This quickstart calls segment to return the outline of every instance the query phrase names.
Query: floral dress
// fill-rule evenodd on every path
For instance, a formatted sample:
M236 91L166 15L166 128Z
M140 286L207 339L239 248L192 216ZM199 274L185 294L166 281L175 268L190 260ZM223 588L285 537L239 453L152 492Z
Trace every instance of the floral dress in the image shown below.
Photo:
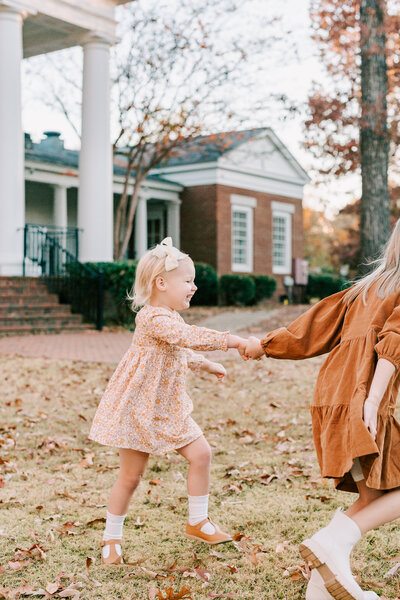
M190 416L193 409L193 404L185 389L187 369L199 370L206 359L201 355L197 354L192 350L227 350L227 342L228 332L220 332L200 327L187 325L178 313L165 308L146 305L136 315L136 327L131 345L120 362L110 380L96 412L89 434L89 438L102 444L122 448L128 448L158 455L185 446L203 435L201 429Z
M400 292L381 298L377 296L375 284L369 291L366 305L360 295L348 305L343 300L346 290L325 298L302 315L286 328L280 328L269 333L261 342L266 356L284 359L302 359L330 352L319 373L311 409L314 441L321 470L322 476L335 478L337 488L349 491L358 491L349 472L355 458L359 458L367 486L374 489L387 490L400 486L400 425L394 414L400 383ZM379 407L376 440L372 438L363 421L363 406L371 384L378 358L385 358L394 364L395 370Z

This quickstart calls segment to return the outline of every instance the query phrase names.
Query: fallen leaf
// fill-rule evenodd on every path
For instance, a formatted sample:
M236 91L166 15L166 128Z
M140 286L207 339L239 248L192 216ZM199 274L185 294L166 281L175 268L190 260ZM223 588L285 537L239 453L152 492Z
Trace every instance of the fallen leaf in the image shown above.
M285 542L279 542L276 547L275 550L276 553L281 553L285 551L288 547L289 546L289 542L287 541L283 541Z
M393 567L384 574L384 578L390 578L397 574L400 569L400 562L397 562Z
M183 586L178 593L174 592L173 588L169 588L164 590L158 590L157 595L160 600L173 600L192 599L191 590ZM166 595L164 597L164 591Z
M59 588L60 587L58 583L54 583L48 582L46 585L46 590L49 594L53 594L57 592Z

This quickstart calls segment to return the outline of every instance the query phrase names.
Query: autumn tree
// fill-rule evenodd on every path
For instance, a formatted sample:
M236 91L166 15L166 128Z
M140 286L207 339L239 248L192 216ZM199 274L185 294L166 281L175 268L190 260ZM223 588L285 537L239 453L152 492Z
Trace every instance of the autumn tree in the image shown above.
M198 3L188 0L161 2L154 0L138 0L134 3L120 7L121 41L114 49L112 62L113 84L112 91L115 139L113 145L115 158L126 174L120 199L116 208L114 227L114 258L121 259L125 255L132 232L135 211L142 185L152 168L175 153L183 140L189 137L198 139L201 145L201 132L220 131L224 128L236 129L254 117L254 107L247 101L252 89L260 83L259 73L263 63L256 58L276 41L273 30L274 18L260 19L251 7L256 7L258 0L222 0L218 3L208 0ZM36 68L35 77L43 76L43 82L49 91L49 103L56 104L78 132L79 113L71 103L65 86L76 86L76 66L68 72L65 62L50 59L58 74L57 84L42 69L42 76Z
M389 235L389 208L387 182L388 154L390 155L392 176L396 177L395 159L399 141L399 110L400 52L399 21L394 0L390 1L388 6L381 0L343 0L312 0L310 13L313 26L313 37L318 46L321 61L326 69L327 80L323 87L315 85L308 103L310 116L306 123L306 136L305 145L315 157L315 175L321 179L362 172L362 258L374 255ZM386 84L386 64L388 78Z

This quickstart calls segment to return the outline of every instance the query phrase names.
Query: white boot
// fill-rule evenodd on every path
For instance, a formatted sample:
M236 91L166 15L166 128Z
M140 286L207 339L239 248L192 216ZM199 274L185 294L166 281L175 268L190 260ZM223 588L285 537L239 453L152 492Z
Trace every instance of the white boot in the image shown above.
M359 541L361 533L356 523L339 509L329 524L300 545L300 553L312 569L317 569L323 580L326 591L336 600L364 600L364 592L354 579L350 568L350 554L355 543ZM375 594L372 598L379 598Z
M324 581L319 573L317 569L313 569L311 573L311 577L308 583L306 591L306 600L332 600L334 597L326 590ZM364 591L364 600L374 600L379 597L372 591Z

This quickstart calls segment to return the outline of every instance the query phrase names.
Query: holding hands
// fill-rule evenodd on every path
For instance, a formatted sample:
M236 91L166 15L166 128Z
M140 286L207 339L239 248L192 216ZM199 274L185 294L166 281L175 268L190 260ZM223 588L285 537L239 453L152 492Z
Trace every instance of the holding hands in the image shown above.
M243 360L247 360L250 358L254 360L258 360L264 355L264 351L261 345L260 339L254 336L251 336L247 339L234 335L228 335L228 347L236 348Z

